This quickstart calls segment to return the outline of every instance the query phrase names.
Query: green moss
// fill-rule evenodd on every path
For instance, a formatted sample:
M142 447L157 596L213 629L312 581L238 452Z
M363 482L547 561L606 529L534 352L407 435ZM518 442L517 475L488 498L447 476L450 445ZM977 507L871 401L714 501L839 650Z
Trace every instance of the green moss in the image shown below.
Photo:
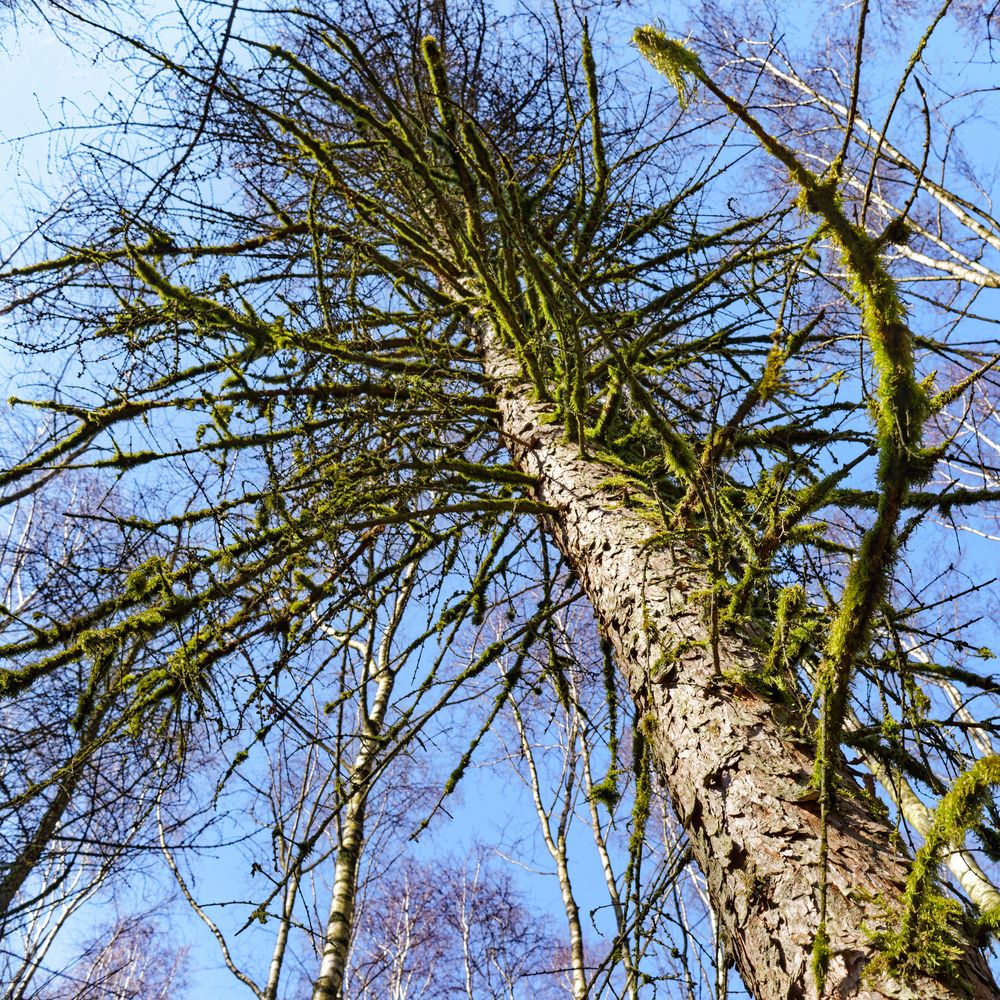
M648 714L638 720L633 729L633 768L635 776L635 793L632 812L625 880L626 890L630 891L637 904L639 899L638 873L646 839L645 832L650 813L652 794L652 752L648 742L655 725L655 720Z
M695 640L684 637L665 649L654 663L651 672L654 679L661 677L670 670L672 666L681 660L688 651L708 648L709 640Z
M785 685L780 678L770 676L760 671L727 668L722 671L723 678L735 687L745 690L769 702L791 704L792 700Z
M610 812L614 810L622 796L616 780L617 772L609 771L602 781L592 786L590 797L593 801L602 805Z
M667 36L661 29L648 25L636 29L632 37L633 42L642 54L656 70L663 74L677 93L679 102L682 108L687 107L695 93L698 81L702 79L704 72L699 57L682 43Z
M786 687L788 674L796 664L806 647L817 641L819 622L808 617L809 608L804 588L798 585L779 590L775 610L775 625L771 646L763 665L762 675L771 683Z
M874 983L887 976L908 984L923 976L948 979L956 974L963 949L959 942L963 932L964 912L960 902L936 892L929 892L924 898L919 908L907 919L905 907L887 903L883 897L875 897L874 901L882 909L885 922L891 929L875 930L865 928L876 953L865 969L865 981Z
M914 860L900 904L881 904L892 929L870 932L870 939L879 953L869 966L869 975L889 974L906 982L921 974L938 976L955 974L963 949L961 942L966 930L965 911L959 901L943 894L936 887L938 865L942 855L948 848L962 846L967 830L981 821L984 807L991 788L1000 785L1000 756L992 755L978 761L955 781L951 789L939 802L932 827ZM989 927L997 922L993 912L983 916Z
M813 942L810 961L810 969L815 983L818 996L822 997L831 956L830 942L826 931L825 922L821 922Z

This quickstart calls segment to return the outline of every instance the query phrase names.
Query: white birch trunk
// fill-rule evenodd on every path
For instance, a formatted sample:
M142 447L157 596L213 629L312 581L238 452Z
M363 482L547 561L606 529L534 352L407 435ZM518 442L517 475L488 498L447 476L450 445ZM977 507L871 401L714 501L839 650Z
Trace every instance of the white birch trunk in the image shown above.
M386 633L381 642L376 657L365 664L360 691L361 744L351 770L349 780L353 790L344 806L344 814L335 866L333 890L319 972L313 987L312 1000L341 1000L354 923L358 872L363 846L369 783L380 745L379 738L397 675L391 660L391 644L413 585L413 570L409 570L397 597ZM369 711L364 695L365 686L371 679L377 680L375 698ZM372 652L362 645L362 654L369 658Z
M365 790L352 796L347 805L345 818L342 825L341 842L336 859L331 907L327 923L325 942L319 973L313 988L313 1000L340 1000L353 926L358 868L363 843L366 794Z

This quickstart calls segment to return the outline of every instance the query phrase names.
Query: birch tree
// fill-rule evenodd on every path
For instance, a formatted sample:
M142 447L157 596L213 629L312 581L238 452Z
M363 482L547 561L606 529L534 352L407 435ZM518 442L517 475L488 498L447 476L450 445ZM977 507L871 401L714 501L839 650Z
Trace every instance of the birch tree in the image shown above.
M933 116L918 139L864 119L866 4L857 13L845 95L806 87L807 111L827 114L825 131L799 130L780 104L758 105L721 51L636 23L635 47L663 78L616 70L589 22L573 9L503 18L482 5L374 6L275 12L243 30L232 7L210 46L197 36L185 52L136 40L131 51L150 68L144 86L174 112L138 157L131 137L122 174L93 170L53 222L5 270L10 335L26 352L62 352L83 375L17 404L46 414L46 438L8 461L0 483L9 504L82 467L106 478L116 508L94 512L124 536L165 542L77 613L15 623L0 687L8 700L81 666L93 691L112 681L139 730L228 718L236 684L262 690L317 640L316 616L338 629L373 583L416 573L434 614L414 641L442 663L461 628L510 607L501 635L446 681L435 666L413 693L410 736L506 654L511 664L494 687L481 729L458 742L452 788L523 674L519 659L555 625L555 581L568 569L588 603L635 703L643 752L654 762L704 878L725 951L754 997L993 997L997 990L982 950L1000 902L966 834L989 846L1000 762L950 738L963 720L938 713L925 681L992 692L973 626L937 631L935 603L907 593L908 552L928 519L997 500L994 488L929 487L953 444L932 434L932 421L992 376L990 349L962 334L971 308L952 304L944 320L914 293L915 279L946 273L961 297L998 229L987 202L928 179ZM519 561L544 536L555 545L535 611L518 613ZM912 68L929 54L933 24L919 26L897 90L921 99ZM870 180L891 166L911 179L883 197ZM120 676L109 665L133 646L157 651ZM800 85L765 53L756 73ZM938 881L946 857L962 863L955 891ZM906 821L922 836L911 858L896 827ZM926 220L947 210L962 239ZM883 782L898 822L866 778ZM387 562L365 558L377 541ZM938 645L958 654L939 664Z
M26 995L42 997L46 1000L153 1000L170 1000L185 983L185 949L178 949L160 927L146 919L133 917L116 923L88 946L80 960L66 972L56 976L53 987Z

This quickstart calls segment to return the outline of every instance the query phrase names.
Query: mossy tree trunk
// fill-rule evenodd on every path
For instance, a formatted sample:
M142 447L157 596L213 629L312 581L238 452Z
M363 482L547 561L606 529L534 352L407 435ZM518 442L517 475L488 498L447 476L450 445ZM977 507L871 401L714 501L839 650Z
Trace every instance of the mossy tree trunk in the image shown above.
M813 945L820 918L819 877L820 816L817 803L802 793L814 768L814 748L805 742L792 715L729 679L759 671L762 659L747 636L724 634L714 639L703 601L696 596L709 586L704 561L680 541L669 547L649 542L657 529L624 503L620 490L605 484L615 471L597 461L581 459L578 446L567 444L550 407L533 402L518 366L488 330L481 343L485 370L497 389L502 434L518 467L538 478L537 497L559 510L549 524L555 540L572 565L625 672L658 768L707 881L727 952L757 1000L817 997L811 965ZM965 941L958 986L928 979L907 983L865 981L865 968L873 953L866 930L886 926L881 900L900 899L909 864L892 844L890 827L869 806L846 771L839 776L849 790L838 797L830 816L827 927L832 951L823 996L866 998L994 998L1000 994L979 951Z

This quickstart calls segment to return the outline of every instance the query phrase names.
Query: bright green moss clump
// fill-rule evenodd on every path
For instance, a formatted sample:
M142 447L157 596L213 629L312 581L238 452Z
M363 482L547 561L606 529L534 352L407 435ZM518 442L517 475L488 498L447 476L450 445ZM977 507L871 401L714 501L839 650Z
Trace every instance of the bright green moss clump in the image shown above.
M687 107L704 72L699 57L682 43L669 37L660 29L648 25L637 29L633 35L633 42L642 54L658 72L662 73L677 93L679 102L682 108Z
M886 974L907 981L918 975L946 976L957 973L957 963L963 952L960 940L966 918L964 909L957 899L944 895L935 888L938 865L945 850L962 845L967 831L981 821L983 810L991 788L1000 785L1000 755L992 755L978 761L956 780L937 808L932 828L914 860L900 907L885 907L893 929L871 933L871 940L879 953L867 968L870 977ZM981 926L989 931L1000 923L996 911L989 911L982 916Z

